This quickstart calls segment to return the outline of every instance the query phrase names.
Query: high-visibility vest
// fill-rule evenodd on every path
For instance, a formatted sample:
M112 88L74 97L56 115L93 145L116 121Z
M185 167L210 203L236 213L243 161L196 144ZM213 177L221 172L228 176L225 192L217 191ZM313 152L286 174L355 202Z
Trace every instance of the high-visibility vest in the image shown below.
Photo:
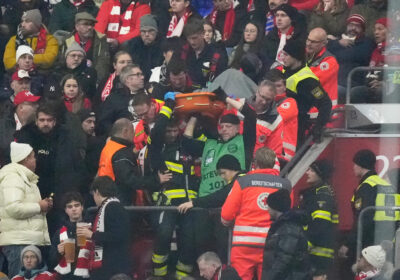
M305 66L297 72L289 77L286 81L286 88L293 92L293 93L297 94L297 85L302 81L308 78L311 78L316 80L319 81L319 79L311 70L308 66Z
M109 140L106 144L101 153L99 163L98 176L109 176L114 182L115 180L115 176L112 165L112 158L116 152L125 147L127 147L126 146L115 141L111 140Z
M277 109L283 120L283 148L284 154L282 155L285 160L290 161L294 156L296 152L297 142L298 118L298 111L297 102L292 98L286 98L282 100Z

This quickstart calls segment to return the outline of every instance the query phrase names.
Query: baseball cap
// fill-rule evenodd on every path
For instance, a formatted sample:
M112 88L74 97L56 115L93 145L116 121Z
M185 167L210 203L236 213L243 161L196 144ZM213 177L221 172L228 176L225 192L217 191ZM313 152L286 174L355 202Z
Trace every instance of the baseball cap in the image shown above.
M14 101L14 105L16 106L24 102L36 102L42 97L38 96L35 96L32 92L28 91L21 91L15 96Z
M30 78L30 76L28 71L20 69L20 70L14 72L12 76L12 81L19 81L25 78L31 79Z

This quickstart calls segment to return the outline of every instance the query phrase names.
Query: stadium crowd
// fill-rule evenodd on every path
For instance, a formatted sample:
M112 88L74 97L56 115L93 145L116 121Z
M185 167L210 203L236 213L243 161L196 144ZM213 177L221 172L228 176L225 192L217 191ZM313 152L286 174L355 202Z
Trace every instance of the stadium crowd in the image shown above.
M201 279L305 279L348 279L333 273L334 258L342 259L346 269L354 265L352 279L392 279L390 263L392 231L386 230L382 237L375 238L373 223L390 220L385 213L369 218L360 259L356 260L356 225L339 247L336 239L339 219L333 188L329 184L333 166L326 159L313 162L306 174L308 187L300 196L299 205L294 206L291 183L278 175L280 171L296 154L296 150L309 139L317 143L323 141L325 127L340 127L339 115L348 93L353 103L399 103L399 72L372 68L347 77L358 66L382 67L400 65L400 6L397 0L58 0L0 0L0 52L3 62L0 66L0 264L4 279ZM400 206L400 198L388 183L375 174L375 154L368 150L361 150L354 154L355 175L361 180L352 201L355 218L365 206L386 206L377 185ZM149 212L128 212L124 206L151 206L168 207ZM400 214L396 212L390 224L400 222ZM146 252L136 246L145 247L150 238L153 242Z

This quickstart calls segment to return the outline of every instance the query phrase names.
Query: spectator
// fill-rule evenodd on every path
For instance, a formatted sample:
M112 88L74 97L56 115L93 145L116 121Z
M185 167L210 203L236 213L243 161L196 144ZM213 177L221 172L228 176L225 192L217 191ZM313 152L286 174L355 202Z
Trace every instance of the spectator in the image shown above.
M260 56L260 52L262 40L264 36L264 33L261 27L257 23L253 22L248 22L245 26L243 33L238 45L234 49L230 57L230 64L229 64L231 68L239 69L241 60L245 53L253 53Z
M152 73L149 82L154 82L158 83L163 86L167 85L168 83L167 71L167 67L169 63L175 52L177 52L181 50L182 46L182 40L178 37L170 37L172 38L168 38L162 42L161 46L161 50L163 54L164 60L161 66L154 67L151 71ZM178 54L176 54L175 57L178 57Z
M289 40L283 50L284 70L285 68L284 76L286 80L287 90L287 97L293 97L297 102L299 112L298 123L298 133L297 144L298 146L303 144L305 140L305 132L309 126L308 117L307 113L312 106L317 107L319 113L314 126L312 128L311 132L315 141L321 141L322 137L323 128L329 120L331 111L332 103L329 97L320 84L319 80L311 70L305 63L305 54L304 45L298 41Z
M222 38L221 39L221 35L218 30L215 29L210 20L206 19L205 19L203 24L204 28L204 38L207 44L216 43L220 43Z
M188 20L195 18L201 18L196 12L190 5L192 0L170 0L171 14L171 18L168 29L166 37L168 38L173 37L181 37L184 27Z
M325 30L329 39L334 40L338 38L345 32L346 28L346 20L348 17L350 11L346 2L346 0L319 0L318 5L314 9L311 15L308 27L309 31L318 27L319 27Z
M330 40L328 43L327 48L336 58L339 64L338 81L338 89L339 99L345 100L346 93L346 89L348 86L361 85L363 81L363 75L361 71L353 75L351 85L347 85L348 75L353 68L360 66L366 66L369 64L370 58L374 48L374 42L365 36L365 19L360 15L354 14L347 18L347 23L346 32L342 35L340 39L334 40Z
M276 26L275 17L276 8L283 4L288 4L289 1L287 0L268 0L268 4L269 10L267 14L266 13L265 30L265 35L266 35Z
M102 150L99 163L98 176L107 176L115 181L116 189L116 196L118 197L123 205L132 205L134 190L146 188L155 190L159 188L159 185L170 178L170 174L165 175L160 173L157 178L157 175L145 177L140 175L140 171L136 160L136 156L133 152L133 145L132 140L134 137L134 132L132 124L128 119L119 119L114 124L111 131L111 139L106 144Z
M292 190L289 180L278 177L279 171L273 168L276 156L274 152L268 148L264 147L257 150L255 157L255 170L236 180L221 210L221 221L226 227L234 224L231 255L231 261L232 267L236 269L240 277L244 280L261 279L261 275L263 267L263 252L268 231L271 226L271 218L268 210L267 201L267 197L280 189Z
M49 28L50 32L54 33L60 30L71 32L74 30L74 22L76 28L76 14L85 12L90 14L91 16L96 17L99 9L95 4L93 0L61 0L58 4L54 5L53 11L50 20Z
M22 45L18 47L16 54L16 62L17 62L15 71L23 70L29 72L30 82L30 88L26 90L31 90L31 92L37 95L42 95L43 91L43 86L45 82L45 75L40 74L33 62L34 55L33 51L30 47L25 45ZM12 95L13 88L11 87L12 79L12 75L7 73L3 77L3 86L0 94L1 96L6 95Z
M286 43L289 39L293 41L298 41L300 44L305 41L306 36L306 32L304 28L300 25L301 23L296 21L299 17L297 10L288 4L282 4L275 9L275 16L276 26L265 36L263 44L263 54L268 61L268 65L272 64L271 68L275 68L275 67L283 64L283 58L282 51Z
M101 33L106 34L111 50L115 51L119 45L126 41L139 35L140 33L140 18L144 15L150 13L150 7L145 0L134 1L130 0L105 0L101 6L97 16L97 22L94 29Z
M332 109L337 108L338 100L338 77L339 65L336 59L326 48L328 42L326 33L324 29L320 28L316 28L311 30L306 41L306 54L307 64L311 70L319 79L321 85L327 93L332 102ZM318 112L315 108L311 108L310 114L311 118L316 118Z
M1 92L1 103L3 103L2 108L6 102L8 104L12 103L15 97L19 92L24 91L30 91L31 87L31 78L29 74L30 73L25 70L16 70L13 74L12 73L10 87Z
M237 280L242 279L238 275L236 270L232 267L225 267L222 263L218 255L213 252L206 252L200 256L197 261L198 267L199 265L200 276L208 280Z
M20 256L22 265L20 272L16 276L11 279L14 280L53 280L58 279L56 274L48 272L48 268L47 267L42 260L42 256L41 252L38 247L33 245L29 245L24 248L23 249Z
M44 96L48 98L56 98L61 97L62 90L59 83L63 76L70 74L74 75L86 96L91 100L93 99L96 93L96 85L97 77L96 70L91 67L87 67L86 53L82 47L76 42L72 42L68 49L66 50L65 55L65 64L64 62L48 78L46 83L45 88Z
M329 273L332 268L335 254L334 250L337 231L336 229L339 222L334 190L328 183L333 171L331 163L326 160L318 160L311 164L306 173L308 189L303 190L300 195L300 208L304 211L308 218L306 234L309 245L309 251L312 269L314 278L328 278Z
M102 105L99 111L98 118L99 127L97 129L99 135L106 135L115 121L120 118L126 118L134 120L137 120L137 116L132 106L132 103L136 95L142 93L147 93L144 89L144 76L139 66L135 64L129 64L122 69L119 78L124 87L114 90Z
M388 16L388 5L389 1L385 0L365 0L363 3L359 3L352 7L351 12L350 10L350 15L358 14L362 16L365 20L365 35L370 38L374 38L374 27L375 23L379 18L383 18Z
M163 58L161 47L162 42L161 38L158 33L158 29L156 20L153 15L148 14L141 17L140 30L140 35L125 42L121 47L124 50L128 52L131 56L134 62L138 64L144 73L144 78L146 82L149 79L151 74L151 69L162 64Z
M364 248L361 252L361 257L357 262L355 266L356 277L355 278L356 280L369 279L386 279L381 271L385 264L386 260L386 253L384 249L383 249L381 245L374 245L376 246L371 246Z
M110 95L111 92L114 88L114 91L123 87L123 85L120 80L119 77L120 74L122 69L129 64L132 64L132 59L128 52L122 51L118 51L114 56L113 63L113 67L115 71L108 77L108 79L101 82L99 88L101 91L100 98L101 96L101 101L104 102L106 98Z
M215 28L215 29L219 31L222 37L222 41L227 48L231 48L237 45L242 35L245 24L249 19L246 9L240 5L238 1L228 0L213 0L214 8L207 18L209 19Z
M277 157L282 157L282 151L283 147L282 145L283 121L281 116L277 110L277 106L275 102L276 90L274 82L264 80L260 83L256 92L250 103L256 111L257 117L257 132L256 143L254 149L254 154L260 147L267 147L274 151Z
M227 56L225 52L222 52L215 47L206 43L204 39L204 30L203 21L196 19L194 19L184 26L184 34L188 43L183 48L181 55L181 59L185 60L187 64L189 76L193 82L193 86L196 88L200 88L205 87L207 83L211 82L222 72L227 68Z
M366 81L367 85L363 86L354 87L351 91L351 103L380 103L383 101L388 101L389 91L385 86L384 75L383 71L370 71L366 76ZM381 67L386 65L385 57L386 57L385 51L387 47L387 40L389 36L388 23L388 18L383 18L376 21L375 26L375 31L374 33L377 46L371 55L371 59L369 65L371 67Z
M58 53L58 44L56 39L50 34L42 23L42 17L38 9L25 11L21 18L21 23L18 28L17 35L11 37L6 46L3 60L6 70L10 70L16 66L16 52L19 46L24 45L28 45L33 49L34 53L33 63L41 70L47 69L51 67L55 61Z
M8 262L8 273L9 277L13 277L18 274L22 261L20 257L23 248L29 244L33 244L39 246L45 246L50 245L50 241L46 219L46 214L51 208L53 204L51 199L48 198L42 199L37 185L38 177L35 173L36 165L35 153L30 145L11 142L10 149L10 153L11 163L3 167L0 171L0 186L1 190L0 195L1 221L0 244L2 247L2 252L5 256Z
M270 218L273 222L269 231L268 236L265 242L263 261L262 275L261 279L269 280L300 279L306 280L311 279L311 272L310 261L308 257L308 251L307 238L303 230L305 224L306 218L303 213L290 210L291 204L290 192L286 189L281 189L268 195L267 202Z
M160 84L155 85L151 94L152 97L159 100L163 100L166 93L169 92L190 93L194 91L194 89L192 86L192 81L188 75L186 66L184 61L183 61L178 58L172 58L171 63L167 65L168 81L169 81L168 85L164 86Z
M107 41L105 35L94 30L94 26L97 21L89 12L80 12L75 15L75 29L66 39L61 47L60 53L60 57L63 58L66 52L73 42L77 42L85 51L87 65L94 68L97 74L97 80L100 81L104 79L109 75L110 61L110 56ZM88 0L82 4L83 6Z
M0 161L9 162L9 143L13 141L14 137L14 133L19 130L24 126L34 121L35 117L35 113L38 106L37 102L39 101L40 97L38 96L34 96L31 92L27 91L22 91L15 96L13 105L10 105L10 110L2 113L2 117L0 119L0 136L1 134L0 148L1 152L0 153ZM2 166L5 164L0 164Z
M64 219L60 222L60 226L52 238L51 259L58 263L54 270L59 274L59 280L71 279L71 278L76 280L88 278L89 277L88 262L88 251L86 246L81 246L83 247L76 246L76 251L77 261L73 263L67 263L64 256L65 252L64 241L71 238L76 240L77 222L83 222L84 200L80 193L76 192L68 192L63 195L62 202L62 207L66 215Z
M271 81L275 84L276 92L275 101L277 106L277 110L282 118L283 122L282 147L283 146L282 158L279 157L281 169L283 166L285 161L289 161L292 159L296 152L298 128L298 109L296 99L286 96L286 87L284 77L282 72L277 69L271 69L265 76L265 80Z
M89 99L86 98L84 93L83 93L78 81L73 74L66 74L62 79L60 83L62 90L64 102L65 106L69 112L76 113L83 108L88 109L91 107L91 103Z
M101 176L96 178L92 185L92 191L94 200L98 208L92 230L85 228L77 228L77 235L83 235L94 243L90 251L90 256L94 256L90 260L90 274L91 278L101 280L108 280L114 275L120 273L129 273L130 267L129 258L130 226L129 216L127 212L116 197L116 188L112 178L105 176Z
M18 0L16 1L8 1L7 5L5 5L5 10L3 15L2 22L8 26L9 31L9 35L13 35L17 33L17 28L20 23L19 19L20 20L24 12L35 9L39 9L42 19L44 19L44 23L47 24L50 18L50 14L48 8L48 2L41 0Z

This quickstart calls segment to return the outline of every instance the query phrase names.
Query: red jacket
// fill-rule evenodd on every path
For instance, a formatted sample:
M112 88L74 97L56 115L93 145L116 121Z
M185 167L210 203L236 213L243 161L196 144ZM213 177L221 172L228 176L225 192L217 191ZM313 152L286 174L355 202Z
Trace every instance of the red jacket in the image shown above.
M124 35L120 35L117 39L120 44L132 38L140 35L140 19L143 15L150 14L151 10L149 5L145 4L141 4L137 2L131 16L130 25L130 29L129 33ZM110 38L108 30L109 25L110 21L110 16L114 6L119 5L119 0L106 0L101 6L96 19L98 21L95 26L95 30L99 32L107 35L107 38ZM123 20L126 14L126 12L120 15L120 22L119 29L121 28Z
M58 274L56 273L51 273L47 271L37 274L35 277L28 279L31 280L56 280L58 278ZM14 277L13 276L12 280L25 280L27 279L22 276L18 276L18 275Z
M272 169L259 169L250 172L245 176L239 177L234 183L232 189L227 198L222 208L221 214L221 218L226 221L235 221L232 244L234 246L247 246L264 248L265 242L271 222L266 201L269 194L283 188L291 190L291 183L286 179L279 177L279 171Z
M294 7L298 10L303 10L312 11L319 2L319 0L290 0L290 5Z
M284 153L282 156L285 160L290 161L296 153L297 140L298 122L298 111L297 102L292 98L286 98L286 97L278 102L279 105L277 109L283 120L283 149Z

